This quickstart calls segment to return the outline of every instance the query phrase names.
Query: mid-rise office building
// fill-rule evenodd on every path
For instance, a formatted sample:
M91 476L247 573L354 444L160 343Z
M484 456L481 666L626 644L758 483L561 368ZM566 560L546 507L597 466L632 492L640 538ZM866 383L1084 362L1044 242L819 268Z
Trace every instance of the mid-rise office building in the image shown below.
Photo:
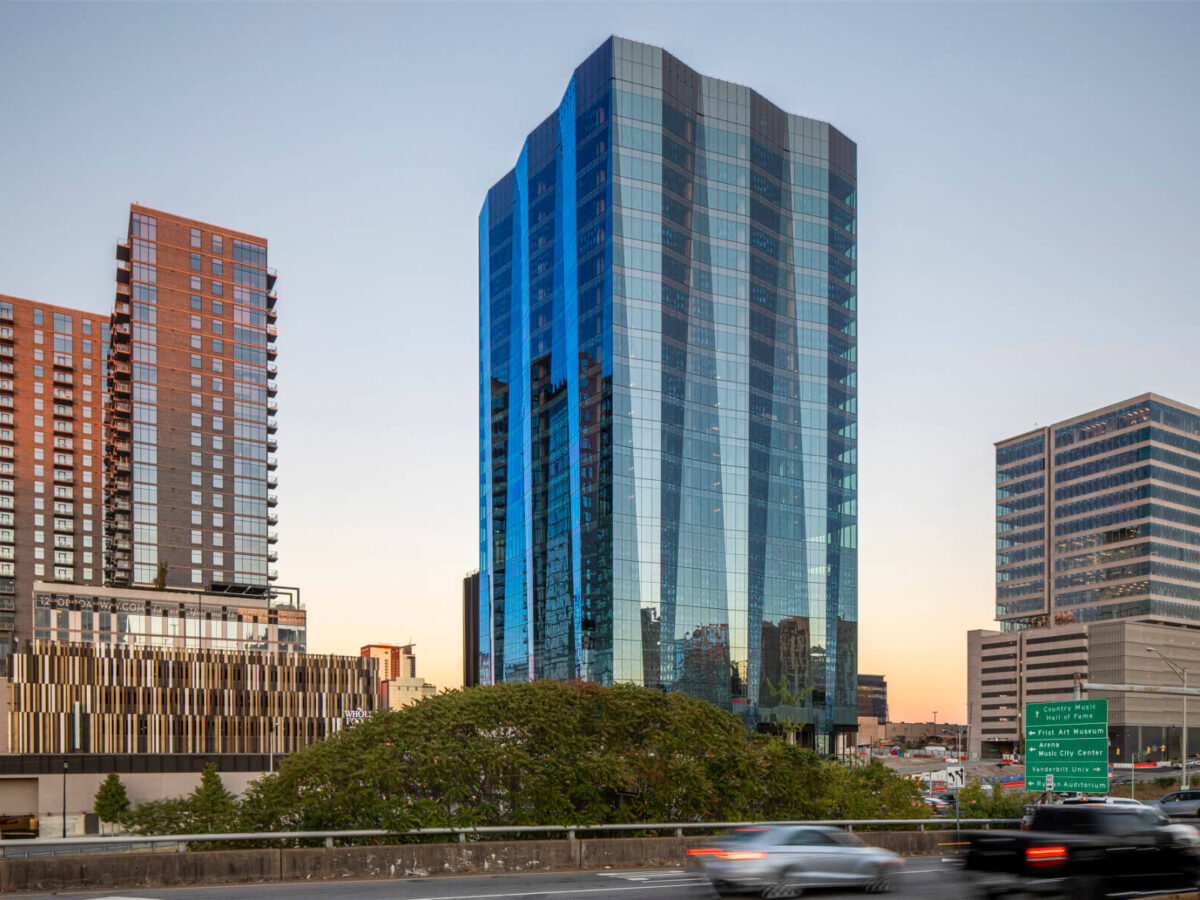
M134 205L131 209L127 243L119 245L115 304L112 316L110 411L106 427L106 526L109 537L105 582L115 585L154 585L242 593L264 593L273 579L276 469L276 356L275 273L267 267L267 242L263 238Z
M416 671L416 657L413 651L414 643L403 645L393 645L373 644L362 647L359 654L363 657L374 659L378 666L378 679L379 700L381 708L398 709L436 695L436 686L425 681Z
M971 743L985 753L1019 741L1025 703L1071 699L1075 676L1097 678L1093 629L1097 623L1128 621L1175 626L1177 638L1187 644L1200 621L1200 411L1152 392L996 443L996 615L1000 630L972 632L968 639Z
M1151 394L1146 394L997 444L997 570L996 617L1004 631L1150 615L1164 621L1200 623L1200 497L1200 410Z
M578 678L685 691L741 714L749 724L803 718L802 741L824 750L845 749L856 726L857 569L856 394L856 146L832 125L785 112L749 88L701 75L658 47L611 37L576 70L557 110L530 134L514 168L489 191L480 216L480 489L479 676L482 683L539 678Z
M858 705L858 716L862 718L866 717L875 718L879 724L888 724L888 714L887 685L886 676L864 674L860 673L857 677Z
M479 571L473 571L463 578L463 688L479 685Z

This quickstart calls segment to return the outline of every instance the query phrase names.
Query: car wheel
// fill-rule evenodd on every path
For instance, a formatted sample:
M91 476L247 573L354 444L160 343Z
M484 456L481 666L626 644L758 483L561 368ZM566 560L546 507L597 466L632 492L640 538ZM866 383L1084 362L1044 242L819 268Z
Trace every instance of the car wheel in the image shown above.
M885 869L879 868L864 887L865 892L873 894L884 893L889 893L892 889L891 877Z
M765 886L760 895L768 900L772 898L797 898L803 894L804 888L800 882L803 872L801 868L792 868L785 871L780 882Z

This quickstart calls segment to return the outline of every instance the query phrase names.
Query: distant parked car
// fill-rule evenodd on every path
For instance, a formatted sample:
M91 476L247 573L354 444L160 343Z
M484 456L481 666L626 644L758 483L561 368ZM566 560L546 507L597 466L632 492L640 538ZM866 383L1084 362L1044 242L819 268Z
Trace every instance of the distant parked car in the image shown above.
M1150 802L1145 805L1158 810L1169 817L1178 818L1196 818L1200 813L1200 790L1188 790L1184 791L1177 791L1166 795L1159 800Z

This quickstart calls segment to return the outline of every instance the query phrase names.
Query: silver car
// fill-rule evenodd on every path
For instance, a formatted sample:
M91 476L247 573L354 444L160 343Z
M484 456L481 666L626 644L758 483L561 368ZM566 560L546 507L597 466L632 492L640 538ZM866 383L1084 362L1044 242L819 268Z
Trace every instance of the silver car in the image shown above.
M1200 815L1200 790L1186 790L1173 792L1163 796L1160 800L1147 803L1146 805L1159 811L1168 816L1176 818L1193 818Z
M903 861L896 853L868 845L852 834L828 827L814 826L778 826L740 829L687 852L701 866L718 895L754 893L764 897L798 896L805 889L817 887L859 887L871 892L890 891L892 879L903 866Z

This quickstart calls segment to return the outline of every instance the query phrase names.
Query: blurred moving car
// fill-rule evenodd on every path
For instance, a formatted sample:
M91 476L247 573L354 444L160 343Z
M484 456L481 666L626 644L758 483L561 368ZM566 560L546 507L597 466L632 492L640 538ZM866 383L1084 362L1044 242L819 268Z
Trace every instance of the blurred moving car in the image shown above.
M1148 807L1159 810L1165 815L1175 818L1195 818L1200 815L1200 790L1188 790L1184 791L1177 791L1164 796L1159 800L1146 803Z
M1142 802L1132 798L1116 797L1100 795L1083 795L1063 799L1059 803L1066 805L1111 806L1128 806L1141 807L1146 806Z
M1151 891L1194 890L1200 875L1200 858L1194 834L1183 833L1160 813L1140 805L1075 803L1035 806L1028 830L976 832L970 835L965 864L976 896L1032 895L1069 896L1090 900L1117 895L1133 896Z
M925 803L929 806L935 815L943 815L953 811L954 806L951 798L945 796L931 795L923 798Z
M854 835L834 828L818 826L766 826L742 829L720 836L688 853L701 867L719 896L753 892L762 896L795 896L807 888L858 887L870 892L884 892L891 889L893 876L903 867L903 860L893 852L867 845Z

